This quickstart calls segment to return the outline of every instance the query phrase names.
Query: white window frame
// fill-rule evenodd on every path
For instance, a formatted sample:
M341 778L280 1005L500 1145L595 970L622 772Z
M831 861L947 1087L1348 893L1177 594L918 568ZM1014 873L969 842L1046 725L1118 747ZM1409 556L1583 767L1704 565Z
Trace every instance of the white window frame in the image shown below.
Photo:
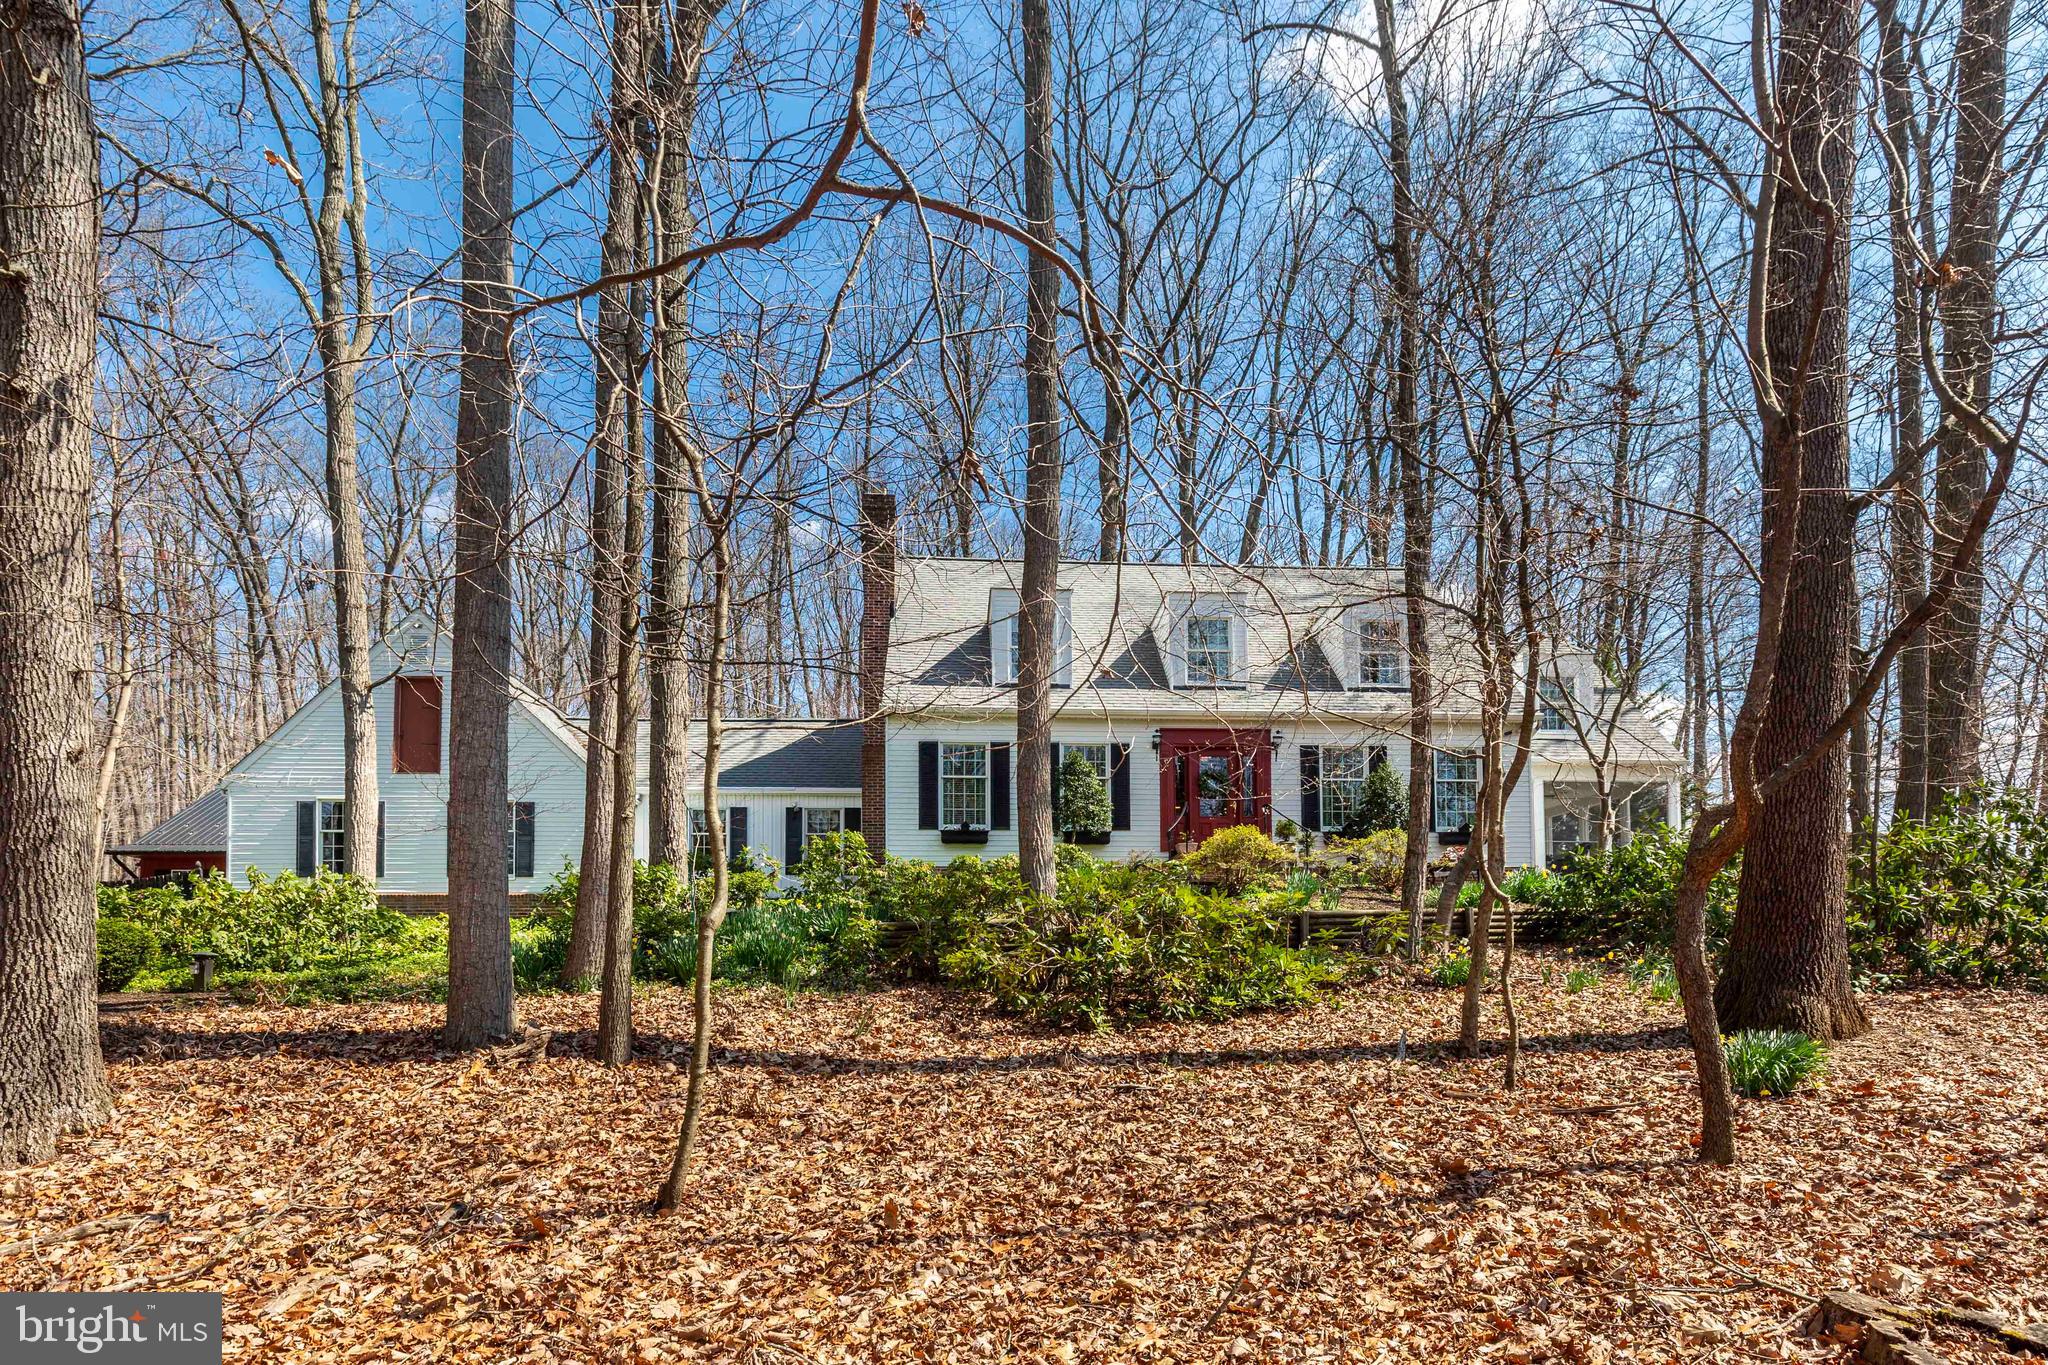
M1480 785L1480 757L1477 753L1437 751L1434 755L1432 798L1432 831L1438 834L1454 834L1476 825L1477 807ZM1464 798L1465 813L1462 820L1446 823L1446 791L1455 793L1469 788L1469 796ZM1445 771L1446 763L1464 766L1469 764L1470 776L1457 773L1447 776Z
M1021 606L1015 591L1003 589L992 595L991 606L992 616L990 623L990 653L992 682L999 686L1014 686L1020 681L1021 627ZM1071 686L1072 653L1071 594L1070 590L1059 590L1056 595L1055 614L1055 671L1052 686Z
M1106 791L1110 782L1110 757L1111 747L1108 741L1062 743L1060 756L1063 764L1069 754L1080 752L1095 767Z
M1181 627L1182 657L1187 686L1196 687L1230 686L1236 681L1236 623L1230 614L1212 608L1205 610L1198 604L1185 618ZM1213 669L1198 670L1197 663L1198 650L1194 638L1196 627L1210 624L1221 625L1223 637L1221 647L1223 665L1220 672ZM1212 642L1199 647L1199 655L1213 661L1218 647Z
M803 828L803 842L806 847L812 838L827 835L836 835L844 832L844 808L838 807L803 806L802 810Z
M1405 687L1407 683L1407 652L1404 623L1396 617L1362 613L1353 622L1353 639L1357 662L1357 685L1364 689L1388 689ZM1389 632L1392 638L1370 638L1380 632Z
M1325 746L1320 755L1318 783L1321 832L1341 832L1350 812L1362 805L1376 754L1382 763L1386 761L1385 746L1370 744ZM1337 772L1341 760L1346 767L1355 759L1358 768L1355 775Z
M325 869L339 874L347 870L346 838L347 834L346 804L343 799L324 799L317 800L316 813L315 870ZM333 850L330 855L330 840Z
M990 825L992 770L989 743L942 741L939 750L939 813L941 829L988 829ZM948 772L955 760L964 761L978 757L978 771ZM967 792L978 790L978 798L968 797Z
M1575 691L1569 682L1556 679L1540 679L1538 683L1537 715L1536 728L1540 733L1570 733L1573 728L1571 717L1576 708Z
M708 827L702 805L693 804L686 807L688 840L685 852L693 867L698 855L701 841L708 838ZM719 822L727 841L726 853L729 864L739 851L732 846L730 839L732 824L730 817L734 805L726 803L719 806Z

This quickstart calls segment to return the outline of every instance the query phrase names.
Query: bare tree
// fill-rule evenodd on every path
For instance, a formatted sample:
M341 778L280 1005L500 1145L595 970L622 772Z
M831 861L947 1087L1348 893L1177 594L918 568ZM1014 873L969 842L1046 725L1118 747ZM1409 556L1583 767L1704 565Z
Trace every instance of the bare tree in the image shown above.
M449 978L445 1040L452 1047L472 1047L516 1030L505 841L508 814L507 745L512 673L509 573L512 442L516 395L511 349L515 22L513 0L469 0L466 9L463 109L463 342L456 448L456 568L450 740L449 865Z
M1056 895L1051 757L1052 684L1056 668L1056 602L1061 533L1062 439L1059 422L1058 304L1062 278L1057 264L1043 251L1028 253L1025 372L1027 432L1023 569L1020 587L1016 748L1019 852L1024 886L1047 901ZM1020 29L1024 96L1023 194L1026 232L1039 243L1054 244L1055 174L1052 122L1053 38L1048 0L1022 0Z
M1939 264L1943 384L1976 411L1988 410L1992 396L1996 351L1998 254L2005 152L2007 59L2013 0L1962 0L1955 56L1955 127L1947 248ZM1984 495L1990 459L1982 438L1962 422L1946 416L1937 432L1933 573L1954 575L1958 583L1928 634L1928 779L1931 788L1953 793L1980 779L1984 697L1983 627L1985 584L1982 569L1959 562L1961 534Z
M92 798L93 734L88 510L91 486L91 402L96 320L100 181L79 11L69 0L28 0L0 23L0 370L7 388L0 409L0 653L0 1011L0 1166L41 1161L52 1155L58 1136L98 1126L113 1112L99 1047L95 991Z

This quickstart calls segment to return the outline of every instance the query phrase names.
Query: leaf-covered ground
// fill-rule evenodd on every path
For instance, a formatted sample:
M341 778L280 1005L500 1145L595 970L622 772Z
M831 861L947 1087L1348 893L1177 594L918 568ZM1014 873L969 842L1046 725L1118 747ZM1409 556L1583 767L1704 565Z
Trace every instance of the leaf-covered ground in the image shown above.
M1846 1359L1849 1347L1797 1337L1793 1321L1815 1290L1863 1286L1900 1301L1981 1303L2021 1319L2048 1318L2048 1158L2043 1146L2048 1000L2003 992L1907 992L1874 1000L1875 1034L1833 1050L1828 1074L1810 1094L1741 1105L1742 1168L1709 1173L1690 1158L1694 1106L1674 1004L1652 1002L1615 976L1575 996L1538 959L1520 985L1527 1048L1522 1089L1502 1094L1499 1058L1451 1061L1435 1045L1455 1028L1458 994L1396 977L1347 989L1313 1011L1097 1036L1036 1033L937 992L844 997L732 991L719 997L720 1060L699 1171L681 1216L647 1215L681 1112L687 997L651 990L640 1003L644 1056L617 1072L589 1061L593 999L529 1000L527 1022L554 1033L546 1052L449 1057L435 1048L435 1006L146 1008L107 1016L104 1031L119 1117L42 1168L0 1176L0 1288L214 1287L226 1292L230 1358L263 1361L1557 1360ZM1929 1343L1952 1360L2005 1359L1986 1340L1944 1331Z

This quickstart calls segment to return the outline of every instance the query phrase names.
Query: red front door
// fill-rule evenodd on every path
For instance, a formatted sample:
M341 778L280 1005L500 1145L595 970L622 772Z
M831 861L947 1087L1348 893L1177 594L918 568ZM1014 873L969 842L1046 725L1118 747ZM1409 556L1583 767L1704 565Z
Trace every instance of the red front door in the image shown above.
M1184 853L1221 829L1250 824L1270 834L1271 740L1270 731L1161 730L1162 849Z

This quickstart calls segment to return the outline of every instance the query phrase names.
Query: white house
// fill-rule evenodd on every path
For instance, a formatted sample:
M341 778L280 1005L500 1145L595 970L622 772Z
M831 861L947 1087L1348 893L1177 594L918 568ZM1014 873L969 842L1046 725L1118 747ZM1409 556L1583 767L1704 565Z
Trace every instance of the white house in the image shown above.
M329 683L232 768L217 787L144 834L109 851L139 875L212 867L245 885L250 871L310 873L344 866L343 763L339 685ZM448 642L429 622L418 617L402 623L373 649L381 835L376 865L379 888L387 899L426 909L447 892ZM728 721L721 751L721 789L732 841L758 860L791 861L811 833L859 826L859 728L827 721ZM534 894L580 856L585 786L585 730L541 700L516 687L508 728L507 873L514 896ZM640 725L637 772L643 777L635 852L646 852L647 725ZM693 798L701 769L702 725L690 741Z
M1405 605L1397 573L1381 569L1065 562L1058 568L1055 758L1080 750L1100 769L1112 796L1113 828L1090 839L1105 857L1185 851L1219 829L1247 823L1271 832L1282 819L1321 833L1341 830L1374 765L1391 764L1405 783L1410 763ZM966 852L1014 852L1015 657L1019 562L898 556L892 498L876 493L863 500L865 595L862 635L864 826L868 840L899 856L939 861ZM1541 864L1564 847L1592 843L1602 774L1622 830L1649 818L1678 821L1681 763L1660 708L1621 704L1586 657L1552 660L1529 764L1506 802L1505 847L1510 864ZM1430 635L1438 697L1432 716L1432 838L1439 849L1466 842L1479 781L1480 706L1471 640L1452 613L1439 612Z
M1410 763L1404 601L1397 576L1385 569L1066 562L1059 569L1054 760L1079 752L1097 767L1111 795L1111 829L1073 833L1108 858L1186 851L1220 829L1249 824L1272 833L1283 820L1321 834L1342 830L1376 765L1390 764L1405 783ZM720 775L732 844L788 867L817 833L858 829L878 851L930 861L1015 851L1016 626L1021 565L1013 561L899 557L892 497L863 496L862 721L728 721ZM1544 663L1541 717L1524 773L1505 801L1508 862L1533 865L1593 840L1602 785L1623 831L1652 818L1677 822L1682 761L1667 732L1668 710L1616 697L1584 655L1562 654ZM114 853L140 874L211 865L241 883L248 874L342 866L342 750L338 687L329 684L235 766L214 790ZM378 881L386 897L428 904L446 894L447 642L426 620L409 620L375 649L381 816ZM508 879L515 895L531 894L580 856L585 731L534 696L515 690L509 737ZM1430 637L1436 689L1429 760L1434 851L1466 843L1479 784L1480 711L1474 654L1456 613L1439 610ZM691 737L692 768L701 766L701 729ZM646 849L644 789L636 845ZM648 772L642 724L638 772Z

